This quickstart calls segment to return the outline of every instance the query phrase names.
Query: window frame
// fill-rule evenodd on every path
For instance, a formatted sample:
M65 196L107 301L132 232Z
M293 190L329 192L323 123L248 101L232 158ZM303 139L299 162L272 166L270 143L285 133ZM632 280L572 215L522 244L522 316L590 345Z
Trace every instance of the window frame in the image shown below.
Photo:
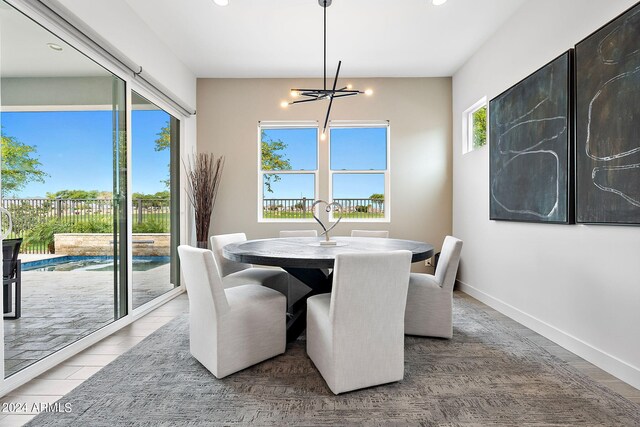
M484 96L464 111L462 115L462 154L466 154L483 148L488 146L489 140L488 117L488 101L486 96ZM473 114L483 107L487 107L487 129L485 137L486 140L483 146L476 148L473 147Z
M391 202L390 180L391 162L391 147L390 122L386 120L384 121L330 121L329 126L329 130L326 142L328 155L327 161L328 177L328 197L329 203L333 202L333 178L334 174L384 174L384 217L380 218L342 218L341 222L356 223L391 223ZM386 168L383 170L334 170L331 167L331 130L338 128L386 128ZM332 211L328 214L329 222L336 222L338 218L334 218Z
M258 186L257 209L257 219L258 223L306 223L316 221L312 218L285 218L281 219L275 218L264 218L263 213L264 185L264 174L278 174L282 175L291 174L314 174L314 190L313 201L318 200L319 194L319 176L320 154L320 133L318 121L287 121L283 122L273 121L259 121L257 128L257 178ZM262 140L261 135L263 129L298 129L301 128L314 128L316 131L316 164L314 170L294 170L272 171L266 171L262 169L262 159L261 144Z

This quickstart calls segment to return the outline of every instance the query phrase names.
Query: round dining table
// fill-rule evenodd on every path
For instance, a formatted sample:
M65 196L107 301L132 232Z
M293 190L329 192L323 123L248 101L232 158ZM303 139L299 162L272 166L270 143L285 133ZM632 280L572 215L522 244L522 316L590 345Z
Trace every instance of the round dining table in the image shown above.
M332 269L334 265L336 255L343 253L383 252L397 250L408 250L412 252L412 263L426 260L434 255L434 247L430 244L418 241L386 238L360 237L333 237L334 245L323 245L325 237L296 237L292 238L278 238L251 240L226 245L223 249L223 257L236 262L280 267L312 289L289 308L287 324L287 338L289 342L295 340L306 327L306 299L317 294L330 292L333 279Z

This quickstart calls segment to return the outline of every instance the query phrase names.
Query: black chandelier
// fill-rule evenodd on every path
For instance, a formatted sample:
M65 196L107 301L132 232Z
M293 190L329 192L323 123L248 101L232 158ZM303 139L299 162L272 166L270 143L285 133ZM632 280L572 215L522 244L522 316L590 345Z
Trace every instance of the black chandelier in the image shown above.
M331 4L333 0L318 0L319 5L323 7L324 15L324 80L323 78L324 85L323 89L314 89L292 88L290 94L293 98L303 98L292 101L283 101L280 106L285 107L296 104L325 100L329 100L329 103L323 127L321 138L325 140L326 134L326 130L328 123L333 101L335 98L339 98L353 96L361 94L372 95L373 92L370 88L365 91L354 90L350 84L341 88L337 88L337 84L341 66L341 61L338 62L337 70L331 90L327 88L326 43L326 13L327 9Z

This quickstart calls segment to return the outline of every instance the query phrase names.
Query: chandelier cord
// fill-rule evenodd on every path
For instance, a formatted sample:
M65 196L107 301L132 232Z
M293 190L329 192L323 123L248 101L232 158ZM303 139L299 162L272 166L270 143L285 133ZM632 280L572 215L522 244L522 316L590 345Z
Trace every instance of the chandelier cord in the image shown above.
M324 20L323 24L324 32L324 42L323 46L324 58L324 87L325 91L327 89L326 80L326 55L327 57L326 48L326 38L327 40L326 31L326 17L327 9L326 0L324 0Z

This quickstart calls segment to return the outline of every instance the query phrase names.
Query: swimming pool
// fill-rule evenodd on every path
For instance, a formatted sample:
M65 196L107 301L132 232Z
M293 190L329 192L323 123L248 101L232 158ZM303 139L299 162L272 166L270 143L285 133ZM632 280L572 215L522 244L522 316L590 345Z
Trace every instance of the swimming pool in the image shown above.
M109 271L113 270L113 257L105 256L64 256L47 259L22 263L22 271ZM170 263L170 256L135 256L133 259L133 271L145 271Z

